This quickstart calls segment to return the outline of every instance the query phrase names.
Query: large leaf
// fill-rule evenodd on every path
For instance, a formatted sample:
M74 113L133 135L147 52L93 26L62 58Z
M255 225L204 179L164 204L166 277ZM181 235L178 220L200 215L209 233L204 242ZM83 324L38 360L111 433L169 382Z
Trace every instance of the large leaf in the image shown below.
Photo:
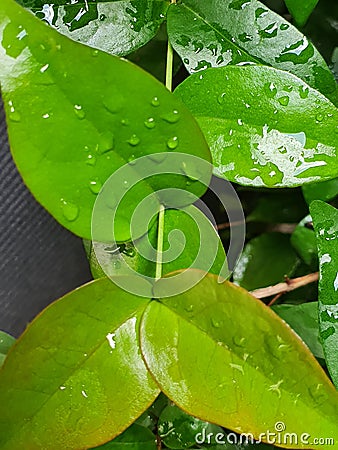
M57 0L50 5L43 0L16 0L23 6L29 9L38 17L57 29L61 33L74 40L115 55L125 55L144 45L153 38L164 19L168 5L168 0L101 0L93 1L81 0L77 1Z
M143 362L139 349L139 322L143 311L149 300L138 298L118 289L109 279L95 281L73 292L51 305L33 321L11 351L0 373L0 446L2 450L31 449L75 449L92 447L110 440L129 426L154 400L159 392Z
M0 12L0 80L8 121L9 136L14 159L26 183L36 198L61 224L82 237L90 238L90 222L93 204L100 189L109 176L127 162L142 155L168 151L190 153L209 160L209 151L198 126L184 106L160 83L137 67L126 61L73 42L47 26L19 6L12 0L2 0ZM175 186L200 195L207 189L198 182L187 185L188 178L183 175L162 175L153 182L142 181L134 188L129 190L119 214L120 222L119 240L127 240L131 235L125 229L134 208L146 196L152 192L150 184L157 189ZM124 193L128 184L128 179L120 180L119 187ZM129 167L129 174L133 173L133 166Z
M290 241L292 245L300 257L313 271L318 269L318 260L316 238L311 224L312 220L311 216L306 216L297 226L293 232Z
M182 409L193 415L239 432L250 432L257 437L268 430L275 430L275 422L282 421L285 426L285 433L295 433L299 436L307 430L311 430L311 437L329 436L338 439L338 393L305 345L275 313L244 290L228 282L219 284L216 276L208 275L197 286L181 295L150 303L146 309L141 324L141 348L148 367L166 395ZM280 439L279 445L290 448L312 448L310 443L289 443ZM155 289L155 295L158 299L166 289L166 279L161 279ZM188 277L200 276L191 270ZM323 450L330 445L322 445ZM261 440L267 441L266 435Z
M113 440L101 446L95 448L106 450L114 449L117 450L157 450L157 447L154 434L148 429L136 424L131 425L125 432Z
M289 11L296 22L299 26L303 26L307 21L312 12L315 8L319 0L284 0L287 6Z
M308 204L315 200L329 201L338 196L338 178L334 178L336 179L329 180L321 183L317 183L303 186L302 188L304 197Z
M271 11L259 1L253 0L183 0L180 4L170 6L168 13L168 32L172 45L182 58L185 65L190 72L195 72L211 67L215 67L246 62L264 63L280 69L290 71L332 99L337 100L336 83L323 58L303 34L278 15Z
M338 352L338 253L338 210L323 202L319 201L315 201L310 205L310 210L317 238L318 250L320 265L319 294L319 314L320 332L321 336L328 369L333 380L338 389L338 362L337 358Z
M338 109L322 95L308 86L295 76L276 69L262 66L249 66L243 67L229 66L221 68L206 70L203 75L195 74L183 82L175 91L197 119L206 137L212 152L216 175L241 184L250 186L289 187L336 177L338 172L338 159L336 155Z

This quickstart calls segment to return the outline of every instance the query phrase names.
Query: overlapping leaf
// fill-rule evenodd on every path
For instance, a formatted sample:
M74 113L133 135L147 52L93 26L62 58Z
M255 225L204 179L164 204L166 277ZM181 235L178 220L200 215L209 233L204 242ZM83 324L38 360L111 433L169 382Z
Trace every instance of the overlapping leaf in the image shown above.
M296 22L299 26L303 26L306 22L317 4L319 0L284 0L292 16Z
M334 178L338 172L337 144L338 140L337 128L338 114L337 108L322 95L295 76L273 68L262 66L228 66L221 68L208 69L201 74L194 74L182 83L175 91L197 119L205 135L210 147L215 168L215 174L240 184L256 187L289 187Z

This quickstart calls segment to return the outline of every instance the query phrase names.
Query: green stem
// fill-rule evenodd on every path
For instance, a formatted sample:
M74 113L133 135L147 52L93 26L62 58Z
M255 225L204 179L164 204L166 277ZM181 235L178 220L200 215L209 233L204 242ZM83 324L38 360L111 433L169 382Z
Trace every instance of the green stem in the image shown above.
M160 207L158 219L158 227L157 246L157 250L156 271L155 278L160 279L162 275L162 271L163 251L163 246L164 228L165 208L162 204Z
M172 91L172 87L173 69L173 48L168 38L167 54L166 69L166 86L168 90ZM177 3L176 2L176 0L171 0L171 4Z

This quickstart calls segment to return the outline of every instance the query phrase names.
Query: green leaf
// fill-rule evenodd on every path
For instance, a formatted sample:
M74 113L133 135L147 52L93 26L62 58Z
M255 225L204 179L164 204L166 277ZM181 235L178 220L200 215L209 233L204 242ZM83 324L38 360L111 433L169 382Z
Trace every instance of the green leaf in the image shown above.
M180 4L170 6L168 13L168 33L173 47L182 58L188 70L192 73L211 67L216 67L247 62L261 63L291 72L333 100L338 100L336 83L323 58L303 34L278 15L269 10L264 4L255 0L183 0Z
M290 13L294 19L298 26L302 26L306 23L309 17L315 8L319 0L285 0L286 5Z
M338 194L338 178L334 178L336 179L329 180L321 183L317 183L303 186L302 188L304 197L308 204L315 200L329 201L335 198Z
M157 450L157 448L154 434L148 429L143 427L136 424L134 424L113 440L101 446L95 448L107 450L112 449L125 450Z
M317 246L315 234L312 228L312 220L311 216L306 216L297 226L291 236L290 242L302 260L309 266L314 270L318 270L318 263ZM307 227L310 225L310 228Z
M10 335L6 332L0 331L0 367L1 367L5 360L6 356L8 352L15 342L15 338Z
M144 313L141 325L141 348L148 367L165 394L184 411L202 419L242 433L251 433L257 438L259 434L275 429L275 424L281 420L285 426L285 433L281 433L279 446L290 447L282 438L288 433L295 433L299 436L308 429L311 437L330 436L337 440L338 402L338 393L306 346L274 312L244 290L228 282L219 284L216 277L209 274L197 286L181 295L150 303ZM154 295L159 299L167 288L166 280L162 278L155 287ZM310 444L292 444L294 448L312 448ZM200 276L193 271L189 271L188 277ZM330 449L329 445L323 444L321 448ZM266 436L261 439L266 442Z
M168 0L102 0L94 1L80 0L72 3L67 0L57 0L52 4L48 4L43 0L17 0L19 4L31 10L36 16L55 28L61 33L74 40L115 55L125 55L134 51L152 39L164 20L168 6Z
M209 160L209 150L197 125L185 107L160 83L137 67L126 61L73 42L44 24L11 0L2 0L0 14L0 35L3 43L0 49L0 81L8 122L8 129L12 153L23 179L38 201L63 225L81 237L90 238L91 215L96 196L105 182L118 168L140 156L169 151L187 153ZM129 221L134 209L144 198L155 190L172 187L202 195L206 188L197 182L187 186L187 176L165 174L152 180L140 181L137 186L130 189L118 209L115 229L117 241L130 240ZM129 167L128 176L133 177L134 165ZM121 186L116 186L125 192L124 183L120 180Z
M299 264L299 260L290 243L290 236L280 233L266 233L259 236L248 242L244 249L234 270L233 279L235 283L249 290L251 290L275 284L283 281L285 276L291 276Z
M338 110L326 98L293 75L272 68L261 66L251 66L243 67L229 66L204 71L202 75L196 74L189 77L175 91L197 119L205 135L210 147L215 168L215 174L243 185L275 187L292 187L316 181L323 181L337 176L338 162L336 151Z
M163 275L182 269L191 267L209 272L226 278L228 274L224 249L221 241L211 222L199 209L191 205L180 210L167 209L165 212L163 244L163 250L168 252L168 262L164 254L162 270ZM140 274L151 277L155 277L156 263L153 258L157 242L157 221L147 235L132 243L122 244L117 248L98 243L91 247L90 252L87 251L93 276L97 278L104 276L114 276L125 275L129 273L129 267ZM203 242L208 242L207 248L203 246Z
M337 362L338 346L338 270L338 210L323 202L319 201L314 201L310 206L310 210L316 234L320 264L319 293L319 317L320 333L323 345L327 366L333 381L338 389L338 366Z
M119 289L108 279L100 279L70 293L47 308L31 323L8 356L0 373L0 446L2 450L9 450L25 448L62 449L88 448L107 442L123 431L154 401L159 392L146 367L139 352L139 324L142 313L149 300L136 297Z
M318 358L324 359L324 355L322 345L320 341L319 333L318 310L318 302L310 302L297 305L291 305L285 304L272 306L272 309L284 320L288 323L295 332L299 335L309 348L314 355Z

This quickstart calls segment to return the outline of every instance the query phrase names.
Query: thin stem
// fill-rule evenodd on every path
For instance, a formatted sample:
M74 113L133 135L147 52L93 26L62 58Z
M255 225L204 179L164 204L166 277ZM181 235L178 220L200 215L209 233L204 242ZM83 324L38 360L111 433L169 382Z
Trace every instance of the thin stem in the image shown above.
M296 289L307 285L314 282L318 281L319 276L318 271L304 276L293 279L288 279L283 283L279 283L273 286L258 289L251 291L251 294L256 297L261 299L275 295L282 294L292 291Z
M162 275L162 269L163 253L162 255L163 249L164 225L165 209L165 208L162 204L160 207L158 219L158 227L157 246L157 250L156 271L155 278L160 279Z
M167 54L166 69L166 86L169 91L172 91L172 87L173 69L173 48L168 38ZM175 4L177 0L171 0L171 4Z

